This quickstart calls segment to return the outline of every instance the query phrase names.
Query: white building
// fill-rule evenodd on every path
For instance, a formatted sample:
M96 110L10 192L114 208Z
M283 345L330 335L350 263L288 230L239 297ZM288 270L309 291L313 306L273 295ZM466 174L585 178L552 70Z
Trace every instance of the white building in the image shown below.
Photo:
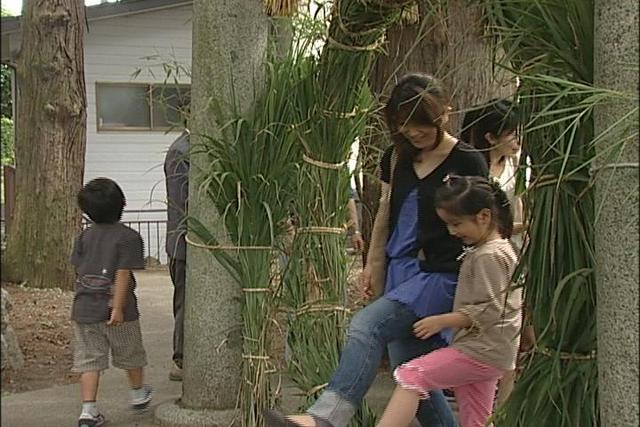
M191 69L192 1L176 0L139 0L127 3L110 3L87 7L87 31L84 43L84 53L87 102L87 144L84 182L100 176L112 178L121 185L128 200L123 221L135 221L130 226L138 228L145 242L146 254L166 263L164 248L166 205L163 165L164 156L169 145L181 132L180 106L188 101L189 75L184 71ZM19 17L2 18L2 62L11 64L19 52L21 37ZM178 64L183 68L177 77L173 70L170 75L162 63Z

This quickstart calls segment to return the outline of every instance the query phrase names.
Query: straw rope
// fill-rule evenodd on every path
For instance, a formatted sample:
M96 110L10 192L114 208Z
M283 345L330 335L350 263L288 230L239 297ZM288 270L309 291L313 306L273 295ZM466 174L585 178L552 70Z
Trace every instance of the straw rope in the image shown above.
M301 309L295 310L294 314L298 316L304 314L319 312L343 312L348 314L351 313L351 310L347 308L342 306L320 305L309 305L311 306L302 307Z
M314 159L303 153L303 159L305 162L320 168L326 169L337 170L341 169L346 163L346 160L338 163L329 163Z
M591 351L589 354L571 353L559 351L545 347L537 347L535 351L548 357L558 357L562 360L572 360L581 361L592 360L596 359L597 354L595 350Z
M359 110L356 106L352 111L347 113L343 112L337 112L328 110L324 110L322 111L325 115L334 117L335 118L341 118L346 119L356 117L359 112L367 111L365 110Z
M320 304L318 305L312 305L304 306L297 310L289 308L285 308L281 309L282 312L290 314L295 316L312 313L323 312L343 312L348 314L352 313L352 310L348 308L343 306L325 305Z
M192 246L206 249L215 250L234 250L238 251L243 250L275 250L274 246L247 246L225 245L209 245L192 241L187 234L185 237L185 241Z
M271 359L271 357L267 355L257 355L247 354L243 354L242 357L243 359L252 360L258 360L267 361Z
M640 167L640 163L638 162L626 162L624 163L610 163L595 167L594 167L590 169L590 173L592 173L605 169L631 168L638 168Z
M256 293L269 292L272 290L269 288L242 288L241 290L244 292L251 293Z
M328 386L328 383L324 383L313 387L306 393L308 397L323 389Z
M346 232L346 228L342 227L334 227L312 226L307 227L301 227L296 230L297 233L318 234L342 234Z
M344 22L340 13L335 13L336 17L340 30L347 35L354 37L366 36L375 34L381 32L380 28L375 27L367 30L359 31L352 31L348 29Z
M380 38L373 43L368 45L360 46L347 45L340 42L336 40L329 35L327 39L328 43L328 47L332 48L336 48L348 51L355 52L367 52L377 50L385 41L384 33Z

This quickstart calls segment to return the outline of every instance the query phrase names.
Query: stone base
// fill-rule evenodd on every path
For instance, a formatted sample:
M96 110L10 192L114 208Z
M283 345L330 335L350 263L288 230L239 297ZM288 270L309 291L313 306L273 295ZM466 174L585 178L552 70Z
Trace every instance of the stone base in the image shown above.
M181 406L179 399L162 403L154 410L154 419L156 424L162 427L231 427L240 426L241 422L240 417L240 411L235 409L229 410L191 409Z

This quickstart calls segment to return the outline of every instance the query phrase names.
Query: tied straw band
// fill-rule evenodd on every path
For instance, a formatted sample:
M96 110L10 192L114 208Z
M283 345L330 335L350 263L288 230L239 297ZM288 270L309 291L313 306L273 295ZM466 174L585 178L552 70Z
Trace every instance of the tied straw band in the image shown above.
M368 109L359 109L356 105L352 111L348 112L338 112L327 110L323 110L322 112L327 116L342 119L348 119L356 117L359 113L365 113L369 111Z
M347 308L342 306L324 305L308 305L310 306L305 306L297 310L291 310L291 313L295 314L296 316L310 313L321 312L343 312L347 314L351 313L351 310Z
M295 230L297 233L320 234L343 234L347 231L345 227L334 227L312 226L307 227L301 227Z
M325 169L338 170L342 168L346 164L346 160L338 163L329 163L314 159L303 153L303 160L307 163L317 167Z
M548 357L554 357L558 356L562 360L566 360L585 361L592 360L596 359L597 354L595 350L592 351L588 354L570 353L556 350L544 347L538 347L535 351Z
M231 251L250 250L260 250L271 251L276 249L271 246L247 246L225 245L209 245L197 242L190 239L189 235L185 235L185 241L189 244L193 246L205 249L216 250L227 250Z
M348 51L355 52L364 52L375 51L381 47L385 40L384 33L379 39L369 45L359 46L346 45L336 40L329 35L327 39L330 48L336 48Z
M589 172L592 174L598 171L605 169L609 169L630 168L639 168L640 164L639 162L627 162L625 163L610 163L598 166L591 168Z
M270 363L271 357L267 355L258 355L246 354L242 354L242 358L246 360L251 360L263 363L268 366L272 363ZM276 371L278 370L273 367L269 368L264 371L265 374L270 374L278 372Z

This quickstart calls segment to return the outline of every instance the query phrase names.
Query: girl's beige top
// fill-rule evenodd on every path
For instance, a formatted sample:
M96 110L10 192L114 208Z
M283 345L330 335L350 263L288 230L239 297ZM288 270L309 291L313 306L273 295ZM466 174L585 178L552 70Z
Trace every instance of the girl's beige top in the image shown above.
M464 313L472 319L472 327L457 330L452 346L471 357L502 370L514 370L520 340L522 291L512 283L512 278L517 262L517 256L510 242L505 239L496 239L468 250L461 266L453 311Z

